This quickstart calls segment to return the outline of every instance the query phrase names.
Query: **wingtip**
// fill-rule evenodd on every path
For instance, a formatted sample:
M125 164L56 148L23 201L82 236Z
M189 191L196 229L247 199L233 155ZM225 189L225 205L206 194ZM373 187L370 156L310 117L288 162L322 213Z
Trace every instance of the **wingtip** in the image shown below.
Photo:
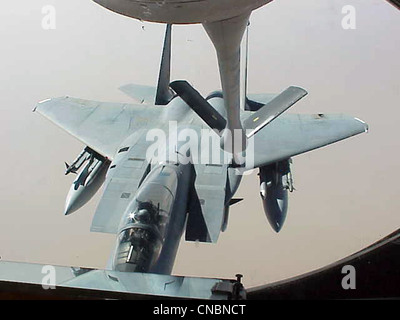
M50 101L53 99L49 98L44 100L43 100L37 103L33 109L32 112L38 111L37 110L37 109L40 105Z
M367 133L369 132L369 125L364 121L358 118L353 118L358 121L362 124L364 128L364 132Z

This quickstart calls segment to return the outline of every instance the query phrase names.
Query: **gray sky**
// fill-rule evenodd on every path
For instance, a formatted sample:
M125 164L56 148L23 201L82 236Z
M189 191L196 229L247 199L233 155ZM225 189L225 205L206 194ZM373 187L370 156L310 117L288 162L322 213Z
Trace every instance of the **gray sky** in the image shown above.
M244 274L245 285L252 286L300 274L325 265L357 251L400 227L399 172L398 103L400 95L398 54L400 50L400 16L397 10L382 0L276 0L252 14L250 35L249 92L279 92L291 85L301 86L310 93L289 112L308 113L346 113L364 120L371 126L369 133L294 158L293 170L296 190L290 197L288 217L282 230L278 235L271 229L263 213L257 175L246 177L236 195L246 199L232 208L228 229L216 245L188 243L181 243L174 270L174 274L219 277L232 277L239 272ZM115 240L113 235L89 233L89 228L99 196L95 197L86 207L68 217L63 216L64 201L74 177L64 175L64 161L72 161L84 146L41 116L31 112L37 101L63 95L103 101L133 102L116 89L121 85L131 83L152 85L156 83L164 26L156 24L144 23L114 14L89 1L75 0L20 0L3 4L0 14L1 65L0 80L2 159L0 194L0 255L3 260L104 268ZM173 79L187 79L205 94L220 87L214 51L202 26L175 26L173 38ZM56 30L42 29L42 8L52 4L56 10ZM342 8L351 4L356 10L356 30L342 29Z

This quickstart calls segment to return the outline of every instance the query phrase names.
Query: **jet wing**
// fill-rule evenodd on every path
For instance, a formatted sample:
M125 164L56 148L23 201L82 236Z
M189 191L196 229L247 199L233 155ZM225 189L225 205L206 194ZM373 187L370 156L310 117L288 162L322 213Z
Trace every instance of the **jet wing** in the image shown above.
M157 89L155 87L142 85L134 84L129 84L122 86L118 89L133 99L141 104L145 104L154 103Z
M345 115L339 115L317 114L313 115L293 114L284 114L268 125L263 128L254 135L254 167L259 167L295 156L296 155L307 152L350 137L368 131L368 127L366 123L356 118Z
M60 98L49 99L38 103L34 110L38 112L82 142L97 152L111 159L113 158L118 148L125 139L136 130L147 127L148 122L151 121L154 127L154 120L159 118L160 108L155 106L147 106L118 103L109 103L92 101L68 97L62 97Z

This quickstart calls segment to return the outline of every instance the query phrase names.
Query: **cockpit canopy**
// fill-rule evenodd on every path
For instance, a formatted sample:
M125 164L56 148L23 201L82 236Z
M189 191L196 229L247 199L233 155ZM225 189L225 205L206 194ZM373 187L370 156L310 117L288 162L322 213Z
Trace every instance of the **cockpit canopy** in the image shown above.
M158 168L154 169L146 178L139 189L136 196L127 210L124 218L120 226L120 230L125 229L135 224L147 225L158 230L161 236L169 220L173 205L177 186L177 174L171 167L162 165Z

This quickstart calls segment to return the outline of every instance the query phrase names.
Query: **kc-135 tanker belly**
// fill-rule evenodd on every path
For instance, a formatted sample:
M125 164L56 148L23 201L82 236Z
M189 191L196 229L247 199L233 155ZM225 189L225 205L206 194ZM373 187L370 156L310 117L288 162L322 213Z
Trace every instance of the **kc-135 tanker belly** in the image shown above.
M210 22L224 20L241 15L245 12L250 12L272 1L272 0L179 0L148 1L138 0L94 0L95 2L112 11L134 18L146 21L176 24L189 24Z

